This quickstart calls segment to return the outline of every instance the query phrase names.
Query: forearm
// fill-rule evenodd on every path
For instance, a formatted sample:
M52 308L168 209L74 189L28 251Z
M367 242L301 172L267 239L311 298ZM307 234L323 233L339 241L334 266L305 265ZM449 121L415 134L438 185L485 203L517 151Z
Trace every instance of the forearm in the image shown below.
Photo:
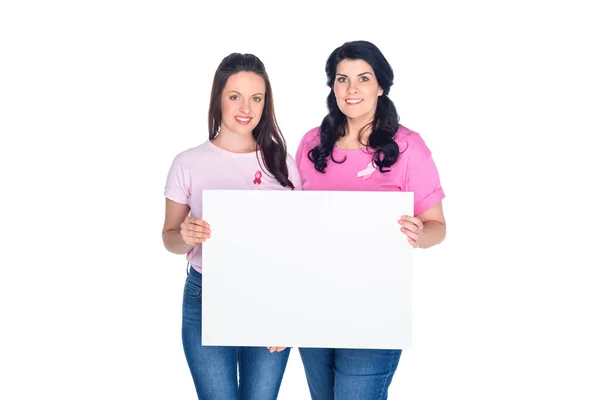
M431 247L440 243L444 240L446 233L446 225L437 221L430 220L423 223L423 229L418 238L417 244L419 248L427 248Z
M168 230L163 233L163 242L166 249L171 252L177 254L186 254L194 247L183 242L183 240L179 230Z

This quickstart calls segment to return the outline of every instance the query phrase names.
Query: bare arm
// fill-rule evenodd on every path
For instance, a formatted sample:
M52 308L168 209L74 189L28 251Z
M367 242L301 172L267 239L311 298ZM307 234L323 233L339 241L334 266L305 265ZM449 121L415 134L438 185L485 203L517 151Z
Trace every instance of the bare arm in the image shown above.
M187 254L196 244L204 242L210 235L210 225L201 219L189 216L190 209L188 205L175 202L166 198L166 203L165 218L162 235L164 245L167 250L176 254Z
M410 244L415 248L428 248L438 244L444 240L446 233L446 224L442 207L441 201L422 213L414 217L408 216L404 216L398 221L402 227L401 229L406 235Z

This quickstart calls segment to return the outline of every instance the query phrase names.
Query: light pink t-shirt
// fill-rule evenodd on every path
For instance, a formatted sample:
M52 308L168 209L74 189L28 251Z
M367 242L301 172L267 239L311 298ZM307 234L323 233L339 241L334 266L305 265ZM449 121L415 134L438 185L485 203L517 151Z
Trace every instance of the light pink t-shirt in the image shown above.
M165 197L177 203L189 205L193 217L202 218L202 190L207 189L248 190L292 190L288 187L284 187L260 167L256 152L239 154L227 151L215 145L210 140L200 145L182 152L176 156L169 171L165 188ZM301 190L301 180L294 160L288 153L286 162L288 170L288 175L296 190ZM187 255L188 262L198 271L202 273L202 244L197 244Z
M400 126L395 138L401 153L396 163L392 165L389 172L382 173L372 163L373 156L367 148L355 150L343 150L334 146L333 155L334 160L340 161L346 158L345 162L338 164L329 159L324 174L314 169L314 165L308 158L308 152L320 142L319 127L313 129L306 133L299 145L295 158L302 180L302 190L364 191L397 191L414 192L414 216L427 210L445 197L440 181L438 173L429 149L419 134L404 127Z

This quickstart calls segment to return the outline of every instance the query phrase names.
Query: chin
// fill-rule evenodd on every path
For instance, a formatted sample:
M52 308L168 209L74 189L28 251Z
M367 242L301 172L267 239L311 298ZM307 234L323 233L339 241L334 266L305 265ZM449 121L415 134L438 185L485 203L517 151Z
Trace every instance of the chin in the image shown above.
M244 127L246 128L236 130L236 133L242 136L252 136L252 132L254 128L255 127Z
M363 113L360 113L353 110L349 110L351 111L344 112L347 118L353 119L362 117L363 115Z

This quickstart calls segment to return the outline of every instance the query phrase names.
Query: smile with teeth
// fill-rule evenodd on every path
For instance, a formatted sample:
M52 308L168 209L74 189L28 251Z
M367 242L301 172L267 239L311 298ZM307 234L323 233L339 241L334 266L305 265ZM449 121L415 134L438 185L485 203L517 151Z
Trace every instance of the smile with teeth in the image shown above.
M235 116L235 120L239 123L243 125L245 125L249 124L249 123L252 118L248 117L245 117Z
M355 105L360 103L361 101L362 103L362 99L346 99L345 102L350 105Z

